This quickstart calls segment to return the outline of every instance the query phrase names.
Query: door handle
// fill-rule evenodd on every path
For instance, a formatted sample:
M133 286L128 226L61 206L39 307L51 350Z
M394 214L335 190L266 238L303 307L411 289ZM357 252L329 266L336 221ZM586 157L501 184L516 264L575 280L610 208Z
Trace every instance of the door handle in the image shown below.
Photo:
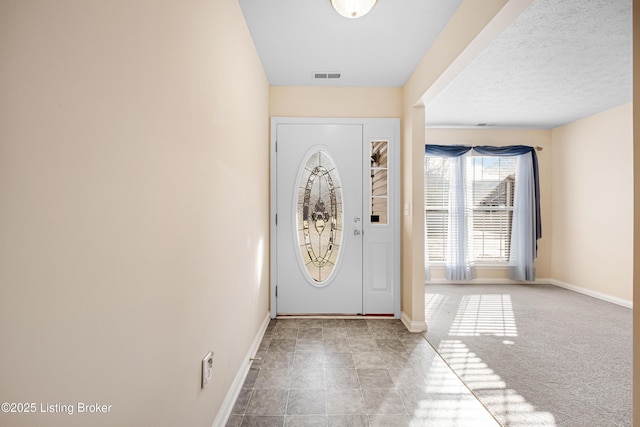
M354 235L357 236L361 234L361 231L357 229L354 230Z
M355 216L354 218L354 222L357 223L360 221L360 217Z

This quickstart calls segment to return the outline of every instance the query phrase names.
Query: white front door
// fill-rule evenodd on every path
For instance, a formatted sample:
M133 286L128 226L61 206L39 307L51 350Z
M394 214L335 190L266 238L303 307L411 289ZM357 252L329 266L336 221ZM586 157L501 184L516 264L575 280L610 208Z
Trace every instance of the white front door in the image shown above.
M363 181L363 126L356 124L276 124L276 202L277 222L276 226L277 314L363 314Z
M271 196L271 264L271 316L303 314L336 314L391 315L400 318L400 256L399 119L334 119L274 117L271 121Z

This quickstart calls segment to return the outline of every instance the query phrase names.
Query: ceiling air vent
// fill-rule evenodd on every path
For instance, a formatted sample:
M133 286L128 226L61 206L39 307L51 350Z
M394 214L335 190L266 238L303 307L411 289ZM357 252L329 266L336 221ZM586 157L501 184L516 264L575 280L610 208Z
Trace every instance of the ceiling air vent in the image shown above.
M340 79L341 75L339 72L314 72L313 75L314 79Z

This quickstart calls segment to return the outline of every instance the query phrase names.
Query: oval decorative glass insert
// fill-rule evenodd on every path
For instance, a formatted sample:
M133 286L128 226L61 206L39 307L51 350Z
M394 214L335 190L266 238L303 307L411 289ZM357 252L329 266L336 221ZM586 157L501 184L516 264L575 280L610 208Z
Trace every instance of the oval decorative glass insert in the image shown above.
M334 163L329 154L324 151L320 150L311 154L307 159L300 176L298 188L296 224L301 259L309 278L314 282L319 284L325 282L330 278L339 257L342 235L343 212L340 179Z

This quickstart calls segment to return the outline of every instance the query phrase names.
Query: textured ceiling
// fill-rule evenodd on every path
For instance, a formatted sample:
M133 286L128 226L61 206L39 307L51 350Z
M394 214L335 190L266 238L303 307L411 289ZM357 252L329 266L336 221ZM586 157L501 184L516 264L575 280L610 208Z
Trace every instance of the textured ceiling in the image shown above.
M424 55L459 5L462 0L380 0L370 13L359 19L348 19L341 16L331 7L329 0L238 0L242 9L270 84L276 86L383 86L398 87L403 86L417 64ZM341 74L340 80L313 80L313 73L319 71L337 72Z
M552 128L630 101L632 89L632 0L534 0L530 6L521 14L437 94L431 94L426 106L426 125L434 127L468 127L480 124L509 128ZM239 0L270 85L278 86L402 86L460 4L462 0L380 0L369 15L355 20L343 18L332 9L328 0ZM340 72L340 80L313 80L313 72Z
M474 126L478 124L501 127L534 128L552 128L630 101L632 94L632 0L536 0L426 106L427 126Z

